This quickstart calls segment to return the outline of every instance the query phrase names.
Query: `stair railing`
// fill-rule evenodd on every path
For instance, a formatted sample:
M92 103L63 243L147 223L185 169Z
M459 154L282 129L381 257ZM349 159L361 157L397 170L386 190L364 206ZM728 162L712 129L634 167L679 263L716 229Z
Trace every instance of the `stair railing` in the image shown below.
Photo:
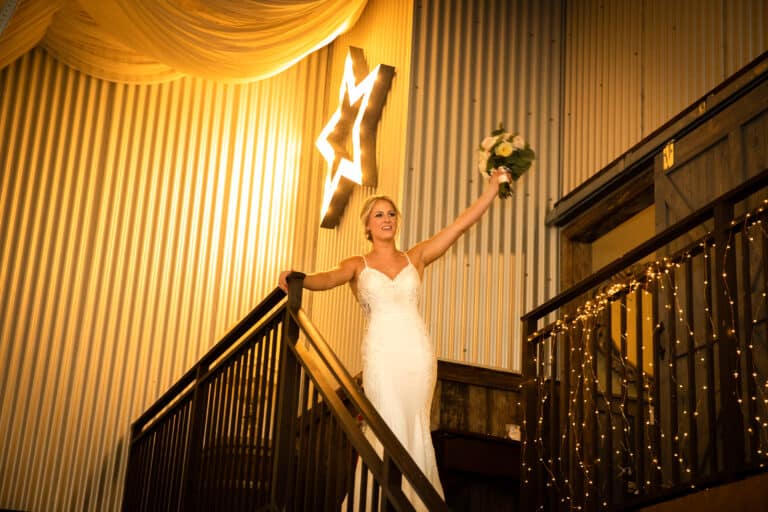
M279 412L278 429L282 434L276 453L275 481L286 483L275 487L275 502L289 510L338 510L344 498L348 510L366 510L368 506L375 510L415 510L403 492L402 485L404 479L429 511L447 511L446 505L399 441L387 426L319 332L300 308L303 274L293 273L288 277L289 298L286 316L286 332L281 361L281 395L284 399ZM378 439L384 449L380 455L361 429L359 419L364 423L369 435ZM334 446L340 436L344 440L342 449L324 450L328 446ZM355 477L353 460L362 467ZM315 411L310 417L302 411ZM316 491L325 486L325 492ZM341 453L341 458L333 457Z
M404 481L428 510L447 511L447 507L301 309L301 274L295 273L289 277L290 291L288 297L278 288L244 318L193 367L132 424L123 505L123 510L343 510L414 510L401 485ZM378 451L370 441L375 438L381 443Z
M522 510L622 510L645 505L763 470L768 464L768 376L768 274L768 168L525 315L523 321L527 337L523 345L523 400L525 411L522 448L521 493ZM690 232L703 225L709 234L692 242ZM643 260L656 253L655 262Z

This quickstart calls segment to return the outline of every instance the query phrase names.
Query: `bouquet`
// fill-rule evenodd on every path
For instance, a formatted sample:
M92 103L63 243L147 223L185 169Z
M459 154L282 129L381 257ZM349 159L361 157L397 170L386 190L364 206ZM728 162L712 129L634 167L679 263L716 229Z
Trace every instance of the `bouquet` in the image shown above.
M513 134L505 131L503 123L499 123L499 129L492 131L490 135L484 138L479 147L479 158L478 165L480 172L490 176L494 168L503 168L511 174L513 179L517 180L523 173L529 169L535 157L535 153L524 139L518 134ZM500 179L499 197L504 198L511 196L511 187L506 174Z

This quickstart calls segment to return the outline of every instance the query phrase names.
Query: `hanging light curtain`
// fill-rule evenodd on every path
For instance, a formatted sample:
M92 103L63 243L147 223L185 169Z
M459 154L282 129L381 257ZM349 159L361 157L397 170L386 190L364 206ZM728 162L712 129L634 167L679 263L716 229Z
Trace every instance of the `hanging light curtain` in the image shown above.
M7 33L16 25L29 32L25 37L16 33L13 42L3 33L0 37L0 48L15 47L14 51L0 52L0 67L5 66L40 42L52 54L67 65L104 79L123 82L144 82L167 80L185 74L221 81L242 82L258 80L277 74L313 51L327 44L354 24L364 9L366 0L35 0L21 0Z

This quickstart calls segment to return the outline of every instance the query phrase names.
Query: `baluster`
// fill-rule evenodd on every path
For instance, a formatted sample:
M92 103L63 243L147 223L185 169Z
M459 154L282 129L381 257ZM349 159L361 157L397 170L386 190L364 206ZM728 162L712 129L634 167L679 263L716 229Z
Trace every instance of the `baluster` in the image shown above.
M586 359L584 354L587 348L584 334L585 330L582 329L577 352L576 350L577 364L577 369L575 377L576 381L576 392L575 413L576 417L575 426L575 440L578 445L578 449L574 451L577 455L575 479L574 477L575 494L582 499L579 503L586 505L584 498L588 489L587 485L587 481L584 475L584 467L579 467L579 464L585 464L587 455L585 431L585 416L587 412L584 389L584 381L586 377L585 368ZM590 320L581 320L583 324Z
M557 340L555 336L549 336L550 353L549 357L550 365L550 378L549 393L550 397L549 410L549 455L547 463L551 466L551 475L547 474L546 478L553 480L550 493L549 510L555 510L559 501L556 465L559 457L559 445L558 432L559 420L558 416L559 410L559 400L562 398L558 396L557 387L557 378L558 372L557 359L558 355L557 346Z
M171 471L169 471L171 439L173 418L159 426L157 437L158 441L157 458L157 466L160 470L158 474L158 478L155 485L158 492L156 496L155 503L158 508L165 508L168 504L168 494L170 490L170 482L172 479Z
M402 482L402 476L399 469L389 455L385 454L383 461L383 466L384 472L382 485L387 487L387 489L397 489L401 488ZM387 492L382 492L382 510L395 510L391 503L387 498Z
M688 401L687 405L689 433L688 440L689 451L688 464L692 475L697 475L699 470L698 443L698 431L696 410L697 406L696 367L696 349L693 331L694 325L693 261L688 257L684 263L685 281L685 293L686 337L687 345Z
M275 461L272 482L273 501L279 509L292 509L291 495L287 490L293 488L293 477L292 464L295 456L296 422L296 415L299 405L298 401L300 373L300 366L292 350L299 337L299 326L291 314L298 311L301 302L303 275L298 273L291 273L288 281L289 287L288 302L283 325L280 358L279 382L277 393L277 416L276 427L273 433L275 439Z
M716 242L715 253L716 271L720 276L714 281L717 306L717 314L716 331L719 348L718 353L721 414L721 419L718 423L722 441L727 448L723 452L725 474L732 476L744 465L744 425L742 413L739 405L741 376L739 372L738 339L735 332L738 315L736 300L737 287L735 259L730 251L731 237L731 221L733 217L733 205L721 202L715 206L715 238Z
M654 327L653 336L653 379L654 383L652 391L653 401L651 408L649 410L649 417L652 418L653 438L653 445L652 476L651 481L657 489L660 485L662 480L662 474L661 470L662 464L661 423L662 418L661 409L661 337L663 330L663 326L660 322L659 315L659 301L660 287L657 279L652 286L652 306L651 310L652 318L652 323Z
M171 457L169 462L173 477L171 482L171 486L168 491L168 508L172 508L178 506L180 498L180 487L183 471L183 467L185 444L185 433L188 429L188 425L190 409L187 405L179 408L177 412L173 417L173 436L171 450Z
M357 490L359 498L359 505L358 510L362 511L366 510L367 499L368 481L368 469L361 456L361 458L357 461L360 467L360 485Z
M247 371L245 367L245 354L240 351L234 362L234 373L233 380L234 384L230 391L233 396L232 418L230 431L231 447L228 459L228 470L226 476L227 487L224 494L226 502L230 509L234 509L238 498L242 491L240 485L242 472L242 463L245 456L245 446L241 437L243 417L244 377Z
M521 510L533 510L537 504L543 504L542 497L534 489L536 484L533 480L533 471L536 465L536 428L538 421L537 414L537 367L535 359L536 345L527 339L536 331L536 320L527 320L524 327L525 336L522 349L523 388L522 392L525 411L523 422L522 442L522 458L523 462L522 473L520 477L521 485Z
M258 349L255 354L258 380L254 382L254 392L255 396L252 426L252 437L257 448L257 458L253 476L255 499L254 505L261 506L266 505L269 499L265 492L264 486L269 476L270 463L266 458L265 450L267 446L265 444L267 437L264 432L265 428L265 415L269 406L265 401L266 391L265 380L269 373L267 352L271 346L276 333L276 326L271 325L268 331L260 336L258 344ZM268 448L272 450L273 446Z
M547 409L551 403L551 397L547 398L547 355L546 338L537 344L537 356L538 394L536 435L537 449L539 456L536 467L535 476L538 489L538 493L542 498L541 503L548 507L554 490L550 485L550 477L546 467L548 463L550 451L546 444L545 429L548 427L546 422L548 418Z
M713 308L712 283L713 277L712 266L714 262L711 256L711 246L708 242L704 249L704 258L705 282L704 291L707 317L704 322L705 326L707 370L707 400L709 437L710 473L716 473L720 471L719 456L720 441L718 436L715 388L715 377L716 363L714 353L715 338L714 333L714 325L715 321Z
M306 509L306 480L308 464L308 442L309 420L308 422L309 410L308 405L310 401L310 379L306 370L302 366L301 375L301 382L299 398L298 417L298 436L297 440L298 448L295 469L296 478L293 490L294 497L299 498L299 509Z
M257 488L254 478L255 465L260 458L259 449L260 444L253 434L253 427L255 423L255 418L257 403L257 399L255 387L258 372L255 355L261 343L261 335L249 345L246 355L248 372L246 374L245 410L243 434L243 441L247 451L244 466L242 470L243 491L237 503L238 509L250 509L253 505L250 500Z
M276 442L273 438L278 436L278 395L279 367L278 354L282 349L282 330L285 324L279 323L276 318L268 333L269 349L262 354L269 354L262 358L264 367L261 385L262 393L266 392L266 398L260 397L261 406L259 424L259 442L261 457L259 473L260 477L259 481L264 489L260 494L264 499L263 503L265 506L269 499L268 494L274 486L273 469L276 464Z
M645 443L646 429L644 413L645 403L644 345L644 326L643 289L639 286L635 291L635 307L636 357L636 374L635 379L636 401L634 429L634 440L635 472L636 492L643 495L646 490Z
M745 227L740 234L741 244L741 280L742 284L741 291L742 330L745 366L745 376L747 388L747 404L749 429L749 450L747 459L751 459L759 448L759 442L760 424L758 420L757 403L752 399L758 395L753 374L755 370L752 346L753 340L752 282L751 267L751 253L748 229Z
M327 461L324 494L323 510L338 510L339 508L336 499L337 494L336 485L338 478L338 467L341 451L337 446L336 434L339 428L336 424L333 414L329 414L328 417L327 427L324 433L325 434L324 441L327 451Z
M355 473L357 465L362 464L362 458L357 453L353 446L349 442L348 447L348 452L346 452L352 456L348 459L347 466L346 485L347 491L346 495L347 501L347 506L346 508L347 512L353 512L354 508L354 498L356 490Z
M318 401L317 406L318 411L316 415L317 427L316 431L315 452L314 456L315 460L312 495L314 496L313 506L315 510L321 510L323 502L325 488L324 481L328 481L329 475L327 466L329 451L329 446L326 439L327 423L326 417L331 418L330 410L326 415L326 407L324 401Z
M229 484L229 475L232 457L232 423L234 419L234 398L235 392L234 387L236 380L236 360L225 365L224 376L225 374L225 383L223 388L224 400L222 416L222 426L218 441L218 451L219 470L214 474L214 478L218 485L216 487L216 504L220 507L226 504L229 493L227 487Z
M571 484L574 472L571 467L571 434L570 423L571 419L568 413L571 401L571 345L570 330L566 329L561 336L563 345L561 357L563 362L560 383L561 390L560 397L560 428L556 442L560 444L560 462L559 466L563 489L563 499L568 495L568 501L561 499L558 508L561 512L569 510L572 503Z
M599 342L598 337L599 327L596 320L589 344L589 351L590 359L589 363L590 373L588 377L589 387L589 401L587 425L587 431L590 435L591 448L589 457L584 456L586 460L592 462L592 470L590 474L591 484L587 482L588 495L586 501L588 510L597 510L599 498L599 487L601 475L600 470L599 417L598 394L599 352Z
M623 441L621 453L619 459L621 463L620 471L621 477L618 482L620 502L624 502L627 492L628 480L631 475L629 473L632 463L629 459L628 453L631 449L631 425L628 419L628 369L627 310L627 293L623 291L621 293L620 305L619 338L620 342L621 388L620 420L621 430L618 434Z
M308 507L312 510L318 510L319 506L318 499L317 482L321 477L323 473L320 467L319 440L321 436L322 415L321 408L321 404L317 388L313 386L311 407L308 413L310 426L308 439L307 464L307 484L305 488L305 492L309 499Z
M667 311L666 317L667 343L668 370L669 394L669 415L668 419L670 428L668 438L671 457L670 464L672 483L677 486L680 482L680 460L681 456L679 440L679 417L678 394L677 358L678 352L677 323L677 282L674 267L668 273L669 278L666 295Z
M604 485L605 492L601 497L601 504L605 503L608 509L613 508L613 493L614 479L612 475L616 474L615 470L613 440L614 442L613 418L613 402L614 398L613 387L613 361L614 341L612 335L612 301L606 303L603 315L603 331L602 341L604 356L605 379L604 383L605 421L606 426L605 433L600 436L604 438L605 442L603 450L597 451L600 460L599 473L602 477L602 483L596 476L595 480L596 484ZM599 413L597 419L598 434L600 430ZM595 410L599 412L599 407L596 399ZM598 364L597 379L600 380ZM599 348L595 355L599 357ZM595 385L596 392L600 386ZM602 451L604 456L600 455Z

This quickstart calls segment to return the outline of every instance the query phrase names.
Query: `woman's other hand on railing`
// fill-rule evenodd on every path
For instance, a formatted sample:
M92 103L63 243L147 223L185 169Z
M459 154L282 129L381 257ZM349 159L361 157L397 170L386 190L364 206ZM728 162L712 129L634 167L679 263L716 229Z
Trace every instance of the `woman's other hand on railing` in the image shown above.
M278 284L279 288L280 288L287 293L288 292L288 288L287 277L293 272L295 271L291 270L283 270L279 275Z

